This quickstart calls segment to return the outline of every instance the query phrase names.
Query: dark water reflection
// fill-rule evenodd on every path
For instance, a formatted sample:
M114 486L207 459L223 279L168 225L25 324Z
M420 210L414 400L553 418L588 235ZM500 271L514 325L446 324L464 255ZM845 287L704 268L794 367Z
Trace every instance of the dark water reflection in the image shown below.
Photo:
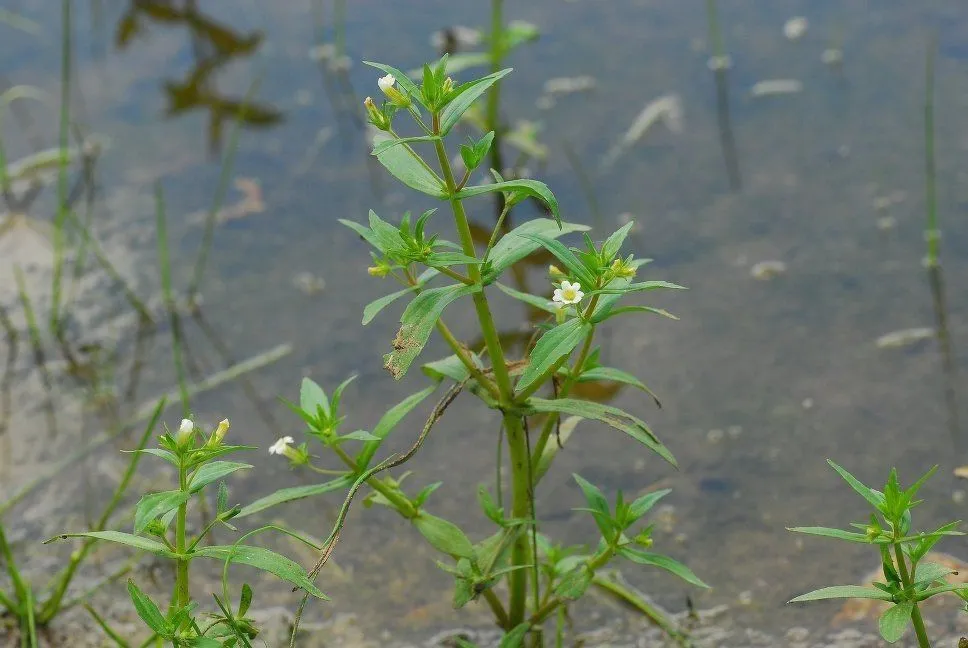
M926 525L959 516L950 469L967 459L952 453L937 348L879 350L873 340L892 330L933 325L932 297L923 267L923 56L929 28L940 27L937 93L939 207L955 365L964 368L968 228L961 216L968 197L964 173L967 15L959 3L744 1L721 3L720 23L733 67L718 80L707 67L704 3L625 2L542 0L508 8L508 18L534 21L543 37L516 53L503 93L503 115L540 121L549 163L531 169L557 193L567 220L591 222L585 195L563 148L566 141L591 173L646 103L669 92L681 96L686 127L680 135L659 126L594 185L607 228L627 211L639 224L630 240L639 255L656 259L648 273L692 288L650 301L681 316L681 322L617 318L605 343L608 362L641 376L663 399L660 411L641 393L606 394L616 404L646 418L678 458L682 469L675 474L611 430L581 426L538 494L539 508L550 512L546 530L571 541L593 540L591 526L564 513L580 501L569 475L576 470L608 490L638 491L660 480L673 488L670 531L659 533L658 544L687 562L715 589L691 594L701 607L752 595L735 613L763 629L826 625L833 607L784 608L790 594L831 582L856 580L873 566L862 550L791 538L783 528L797 524L842 524L864 513L823 461L831 456L866 480L880 480L894 464L908 480L935 462L944 469L927 488L918 518ZM360 328L361 308L389 288L366 275L365 247L336 218L362 219L371 207L387 218L431 206L421 197L400 189L370 164L356 107L379 76L359 61L381 59L406 70L433 56L429 33L451 24L485 25L487 3L358 1L347 7L344 38L351 68L335 70L309 56L321 36L335 40L332 3L286 2L141 2L75 6L77 119L113 141L100 166L101 203L117 226L141 233L151 224L150 184L163 180L168 197L177 282L187 283L202 229L189 215L208 208L220 172L212 153L224 152L241 103L257 78L262 80L244 117L234 175L258 182L266 209L220 225L204 292L206 321L237 359L287 341L296 351L257 377L253 385L203 394L192 405L205 418L233 417L233 433L264 447L297 424L279 405L253 406L296 394L302 374L331 388L352 372L360 375L343 396L353 427L372 427L383 408L424 384L417 371L397 385L381 369L381 356L395 332L397 309ZM449 622L447 582L413 531L387 511L354 511L336 560L346 578L327 585L336 609L379 614L381 628L421 634ZM433 511L484 532L471 498L477 483L490 482L496 422L489 413L465 401L443 424L412 465L423 484L443 479L449 488L431 499ZM1 74L14 83L33 83L57 92L57 3L36 1L18 8L45 27L39 40L18 33L0 41ZM550 111L534 106L546 78L589 74L598 80L594 92L560 97ZM243 490L254 495L305 479L261 455ZM626 569L628 579L670 606L681 607L688 589L654 572ZM335 501L295 505L283 516L323 536ZM496 295L502 330L525 341L531 334L525 307ZM799 79L804 92L753 100L749 87L770 77ZM152 287L154 241L148 236L130 241L144 286ZM789 270L766 283L749 276L753 263L781 259ZM293 286L293 276L307 272L326 279L325 291L309 297ZM541 291L543 258L513 277L523 289ZM453 310L446 319L462 339L474 336L471 309ZM797 43L783 38L783 21L802 13L811 27ZM47 146L55 142L56 110L32 114ZM844 66L823 65L820 52L842 41ZM26 137L4 134L11 159L31 149ZM492 216L492 205L482 200L473 214L483 228ZM155 387L171 384L168 369L155 369ZM441 357L444 346L432 342L425 358ZM414 430L401 429L397 446L408 445ZM528 205L515 214L521 220L541 213ZM883 231L877 221L888 216L897 226ZM210 349L197 327L191 341ZM157 367L168 366L167 351L158 351Z

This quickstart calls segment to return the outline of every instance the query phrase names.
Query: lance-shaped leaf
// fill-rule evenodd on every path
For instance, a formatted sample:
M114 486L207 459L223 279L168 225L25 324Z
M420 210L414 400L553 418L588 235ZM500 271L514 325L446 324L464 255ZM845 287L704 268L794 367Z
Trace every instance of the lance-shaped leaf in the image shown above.
M519 648L524 645L524 640L531 627L530 623L523 622L516 626L504 636L499 644L498 648Z
M422 511L411 520L417 529L434 548L443 553L461 558L475 559L473 545L460 528L448 521Z
M589 270L576 255L561 242L540 234L527 233L519 235L533 241L550 252L560 262L564 265L570 275L581 283L586 289L595 285L595 278Z
M432 331L445 308L458 298L480 291L481 285L454 284L427 290L418 295L408 306L401 318L401 326L393 342L394 351L384 356L385 367L395 379L400 379L405 375L410 365L424 347Z
M371 433L376 439L365 443L357 459L357 465L360 470L365 470L383 441L396 426L405 417L431 394L435 391L438 385L434 384L408 397L388 410L381 418Z
M454 90L455 95L443 110L440 117L440 134L445 137L464 113L484 92L499 80L511 72L512 68L507 68L475 80L459 85Z
M503 271L541 247L541 243L526 236L532 234L544 236L549 239L553 239L569 233L590 230L588 226L572 223L564 222L559 225L554 219L539 218L524 223L500 238L491 251L488 257L487 275L484 280L487 284L497 279Z
M529 362L517 385L516 390L521 393L552 369L558 362L569 355L585 338L592 329L592 325L578 318L573 318L559 325L547 332L539 339L531 353Z
M661 407L661 403L655 393L637 378L633 375L620 369L608 367L597 367L583 371L580 375L577 382L584 382L607 381L616 382L632 386L650 395L658 406Z
M683 286L669 282L658 280L631 283L622 287L611 287L607 286L602 289L590 291L590 295L599 294L624 294L664 289L686 290L687 288Z
M395 177L406 185L421 192L441 199L446 196L445 186L443 182L430 168L408 145L404 144L387 148L383 146L381 152L377 153L376 149L383 143L393 139L390 135L382 132L374 135L374 154L383 166Z
M378 155L390 148L404 144L423 142L432 142L441 140L441 138L436 136L414 136L416 137L392 138L385 140L374 146L372 153L374 155Z
M92 532L70 533L59 535L44 542L46 544L58 539L66 539L72 537L85 537L108 541L147 551L166 558L178 558L177 554L168 549L164 544L156 540L122 532L114 531L96 531Z
M823 527L787 527L788 531L843 540L853 542L867 544L872 544L873 540L863 533L853 532L839 529Z
M539 199L549 208L557 224L561 226L560 210L557 200L547 185L539 181L528 179L518 179L466 187L456 194L457 199L464 199L488 193L515 192Z
M143 496L136 507L134 529L135 533L142 533L152 521L177 508L191 497L190 493L178 490L147 494Z
M391 66L376 62L367 61L363 61L364 64L373 67L393 76L406 94L413 100L420 102L422 95L419 88L409 77L409 76L400 70Z
M245 506L236 517L241 518L260 512L274 506L343 489L351 485L354 481L353 476L347 475L324 483L310 485L291 487L280 489Z
M602 245L601 250L602 256L606 259L611 260L617 255L629 233L634 225L634 221L630 221L607 238Z
M637 549L627 546L619 549L618 554L627 559L638 564L655 566L665 570L693 585L704 588L710 587L697 577L689 567L667 556Z
M129 579L127 585L129 595L139 616L149 628L163 638L169 638L173 635L174 629L154 602L137 587L133 581Z
M821 588L796 597L790 600L789 603L820 600L846 598L859 598L886 601L891 601L893 596L889 593L875 588L851 585L841 585Z
M191 493L196 493L203 489L207 485L212 483L239 470L252 468L252 465L238 462L222 461L215 461L202 465L194 474L190 483L190 489Z
M828 458L828 463L851 487L856 492L871 504L876 509L882 511L885 504L884 494L867 486L858 480L849 472Z
M671 453L655 436L645 423L636 417L615 407L599 403L577 399L566 398L550 400L533 397L528 400L528 405L536 412L554 412L597 420L621 431L643 444L671 464L677 466L675 459Z
M609 312L599 313L599 309L596 307L596 314L591 319L592 322L597 324L622 314L637 313L647 313L659 315L674 320L678 320L679 318L666 310L652 307L638 305L640 306L627 306L613 309Z
M447 378L458 383L463 381L470 377L470 372L460 358L455 354L442 359L424 364L421 369L427 376L436 381L441 381ZM478 369L483 369L483 366L479 358L476 354L470 353L471 360Z
M506 294L515 299L523 302L540 310L553 314L557 312L558 308L548 297L541 297L527 293L522 292L498 282L496 284L499 289Z
M303 568L293 561L286 557L264 548L245 545L216 546L200 547L193 552L194 556L206 557L224 561L228 559L233 563L244 564L272 574L306 591L314 596L327 601L328 597L313 584Z
M386 307L405 295L420 289L430 280L439 274L439 270L432 268L428 268L418 277L417 284L412 287L405 288L377 299L371 302L364 307L362 324L366 325L372 321L378 313Z

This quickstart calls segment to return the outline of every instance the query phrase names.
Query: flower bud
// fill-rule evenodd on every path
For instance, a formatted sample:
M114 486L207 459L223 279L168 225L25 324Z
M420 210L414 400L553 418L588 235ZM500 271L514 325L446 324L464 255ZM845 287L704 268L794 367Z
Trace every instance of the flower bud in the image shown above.
M389 269L383 265L374 266L368 267L367 271L370 276L379 277L385 277L389 274Z
M194 435L194 423L188 418L182 420L176 435L176 444L179 448L183 448L190 444Z
M563 272L555 265L549 265L548 271L549 277L553 280L559 280L567 279L568 276Z
M223 419L217 426L209 440L208 444L212 447L216 447L220 445L229 429L230 425L228 419Z
M447 77L444 82L442 87L442 91L444 95L448 94L453 90L454 84L452 77Z
M364 101L364 105L370 123L380 130L387 131L390 129L390 121L386 114L376 106L371 97L367 97Z

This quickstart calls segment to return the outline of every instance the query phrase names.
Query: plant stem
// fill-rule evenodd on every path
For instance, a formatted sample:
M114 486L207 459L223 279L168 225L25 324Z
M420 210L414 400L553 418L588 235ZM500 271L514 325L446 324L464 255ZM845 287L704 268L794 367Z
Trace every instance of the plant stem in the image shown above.
M186 555L186 547L187 501L178 506L176 517L176 551L179 555L176 572L176 597L175 604L177 609L182 609L188 605L190 601L189 576L189 561ZM184 464L184 457L179 461L179 487L182 492L187 492L189 488L188 483L188 472Z
M410 519L416 516L419 512L408 499L395 490L389 487L381 480L374 476L365 482L378 493L391 502L394 506L405 518ZM335 444L332 448L339 458L352 470L357 470L357 465L353 458L342 448Z
M505 411L504 422L508 441L512 473L512 517L521 519L530 515L530 500L531 486L529 478L530 460L524 428L518 415ZM513 387L498 334L484 289L472 297L500 395L499 403L502 408L508 408L513 402ZM509 573L510 597L508 615L508 629L520 624L525 618L528 575L526 569L517 569ZM459 199L452 197L450 201L464 253L469 256L476 256L475 247L464 207ZM434 145L449 196L455 196L456 188L453 172L442 141L437 140ZM512 552L512 565L521 567L527 564L530 551L527 537L523 534L516 539ZM467 267L467 275L477 284L481 281L480 270L475 264ZM433 118L433 132L439 134L439 115L435 114Z
M927 635L923 620L918 607L915 602L912 612L912 620L920 648L932 648ZM900 577L906 591L911 587L911 580L904 555L900 544L895 544L894 547L896 560Z

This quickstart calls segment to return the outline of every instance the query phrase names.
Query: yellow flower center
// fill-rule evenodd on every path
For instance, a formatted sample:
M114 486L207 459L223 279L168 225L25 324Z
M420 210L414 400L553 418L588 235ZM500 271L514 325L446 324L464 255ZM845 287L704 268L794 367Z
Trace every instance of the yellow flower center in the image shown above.
M562 291L562 295L565 301L574 301L576 298L576 293L577 291L573 288L567 288Z

